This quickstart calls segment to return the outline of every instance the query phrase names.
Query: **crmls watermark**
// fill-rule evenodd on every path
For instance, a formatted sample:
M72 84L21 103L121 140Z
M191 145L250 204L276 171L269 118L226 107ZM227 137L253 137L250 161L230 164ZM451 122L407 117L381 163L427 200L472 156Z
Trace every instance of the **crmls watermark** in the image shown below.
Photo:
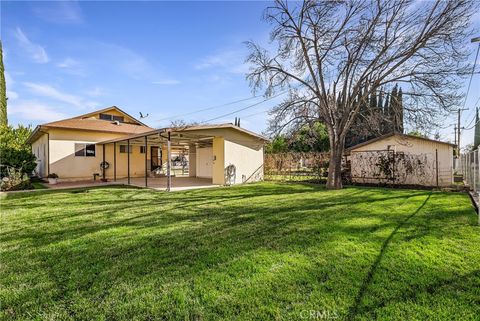
M300 312L300 317L301 319L312 320L322 320L335 319L339 318L339 316L336 311L326 310L304 310Z

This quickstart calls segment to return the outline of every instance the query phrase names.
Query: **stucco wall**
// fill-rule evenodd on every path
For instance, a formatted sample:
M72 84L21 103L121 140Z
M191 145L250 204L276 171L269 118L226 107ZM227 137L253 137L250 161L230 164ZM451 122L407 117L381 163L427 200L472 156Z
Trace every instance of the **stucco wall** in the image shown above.
M258 181L263 179L263 147L255 147L251 145L251 142L242 140L234 142L226 139L225 142L225 168L231 165L235 165L235 171L234 184L239 184L241 183Z
M102 145L97 145L95 157L85 157L75 156L75 143L93 144L103 141L123 137L123 134L64 129L50 129L50 149L45 135L41 136L38 140L32 143L32 150L45 144L46 152L50 160L50 173L57 173L61 180L79 180L92 179L94 173L102 174L100 167L103 157ZM263 142L258 139L244 133L231 129L214 129L212 130L202 130L197 133L209 136L214 136L211 150L211 175L213 183L221 185L225 184L225 168L232 163L237 168L235 183L241 183L247 180L254 181L263 178ZM130 158L130 177L143 177L145 173L145 154L140 154L140 145L132 145L132 151ZM120 153L120 145L126 145L126 142L116 142L116 178L123 178L127 176L127 153ZM105 174L108 179L113 179L114 169L113 143L105 146L105 159L110 165ZM197 157L198 151L190 154L195 157L196 168L190 173L198 176L198 163L205 161ZM150 144L147 149L147 169L150 169ZM166 144L162 146L163 153L162 157L165 162L167 157ZM45 168L43 172L47 173L47 161L44 160Z
M36 156L37 162L37 166L36 170L37 174L41 177L46 177L48 174L48 135L44 132L32 145L32 153Z
M90 144L123 136L123 134L108 133L89 131L70 130L60 129L50 129L50 172L58 174L61 180L70 180L93 179L93 173L97 173L101 174L100 165L103 159L103 152L101 144L96 146L96 150L95 157L85 157L75 156L75 143L86 143ZM132 177L144 176L145 154L141 154L139 145L132 145L132 152L130 155L130 173ZM125 143L117 143L116 150L117 178L127 177L127 153L120 153L120 145ZM110 163L110 167L106 171L106 178L113 178L114 173L113 166L114 161L113 154L113 143L106 146L106 155L105 160ZM146 158L150 159L150 147Z
M436 185L436 168L435 155L437 149L438 155L438 177L440 186L447 186L453 184L453 146L446 144L434 142L412 137L407 137L396 135L351 150L351 160L352 176L363 176L359 173L364 169L356 157L354 156L355 152L383 150L392 149L398 153L401 152L408 154L421 156L425 160L429 167L428 171L430 175L427 179L413 175L409 175L405 184L409 184L428 185L432 186ZM371 179L367 181L359 178L352 178L354 182L367 182L376 183L376 181Z

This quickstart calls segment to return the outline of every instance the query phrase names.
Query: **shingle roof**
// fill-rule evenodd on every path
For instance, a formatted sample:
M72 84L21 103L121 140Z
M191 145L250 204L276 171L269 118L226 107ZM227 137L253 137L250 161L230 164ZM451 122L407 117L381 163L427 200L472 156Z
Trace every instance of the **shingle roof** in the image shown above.
M131 134L137 134L151 131L154 129L147 126L145 126L127 123L117 123L110 121L88 118L82 119L75 118L71 119L68 119L57 121L52 122L41 125L42 127L51 128L56 128L75 129L95 131L109 132Z

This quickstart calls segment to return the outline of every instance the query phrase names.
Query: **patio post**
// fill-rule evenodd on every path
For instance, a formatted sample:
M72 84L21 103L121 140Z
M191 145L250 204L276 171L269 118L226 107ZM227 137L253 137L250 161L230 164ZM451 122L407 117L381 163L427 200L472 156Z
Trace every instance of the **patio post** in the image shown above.
M167 150L167 191L170 191L171 187L171 170L170 166L171 152L171 133L172 132L168 131Z
M127 139L127 182L129 186L130 184L130 141L131 140Z
M102 144L103 149L102 150L102 159L103 157L102 166L102 181L105 182L106 178L105 171L106 173L105 166L105 144Z
M114 181L116 181L116 142L114 142L113 149L113 157L114 165L113 163L114 169L113 167L114 171Z
M147 168L147 151L148 153L147 144L147 136L144 137L145 141L145 187L148 187Z

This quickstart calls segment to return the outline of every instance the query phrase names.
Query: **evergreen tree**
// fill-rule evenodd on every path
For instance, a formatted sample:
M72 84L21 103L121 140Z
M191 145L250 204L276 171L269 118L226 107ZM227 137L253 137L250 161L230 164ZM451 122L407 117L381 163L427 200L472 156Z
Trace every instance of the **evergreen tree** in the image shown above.
M387 93L385 101L383 108L383 113L382 118L383 120L381 126L382 130L382 134L386 134L389 133L389 124L390 126L389 119L389 109L390 97L390 93Z
M401 87L398 92L397 99L397 110L396 114L397 116L397 121L396 125L397 125L396 131L400 133L403 133L404 131L404 118L403 113L404 115L403 100L403 93Z
M0 40L0 126L8 126L7 109L6 84L5 79L4 71L3 58L3 53L2 44Z
M398 87L399 86L395 85L392 90L390 98L389 113L388 121L389 125L388 131L389 133L397 131L396 130L396 123L397 123L396 119L396 115L398 108Z
M478 107L476 110L475 124L474 141L473 150L477 149L480 144L480 129L479 116Z

